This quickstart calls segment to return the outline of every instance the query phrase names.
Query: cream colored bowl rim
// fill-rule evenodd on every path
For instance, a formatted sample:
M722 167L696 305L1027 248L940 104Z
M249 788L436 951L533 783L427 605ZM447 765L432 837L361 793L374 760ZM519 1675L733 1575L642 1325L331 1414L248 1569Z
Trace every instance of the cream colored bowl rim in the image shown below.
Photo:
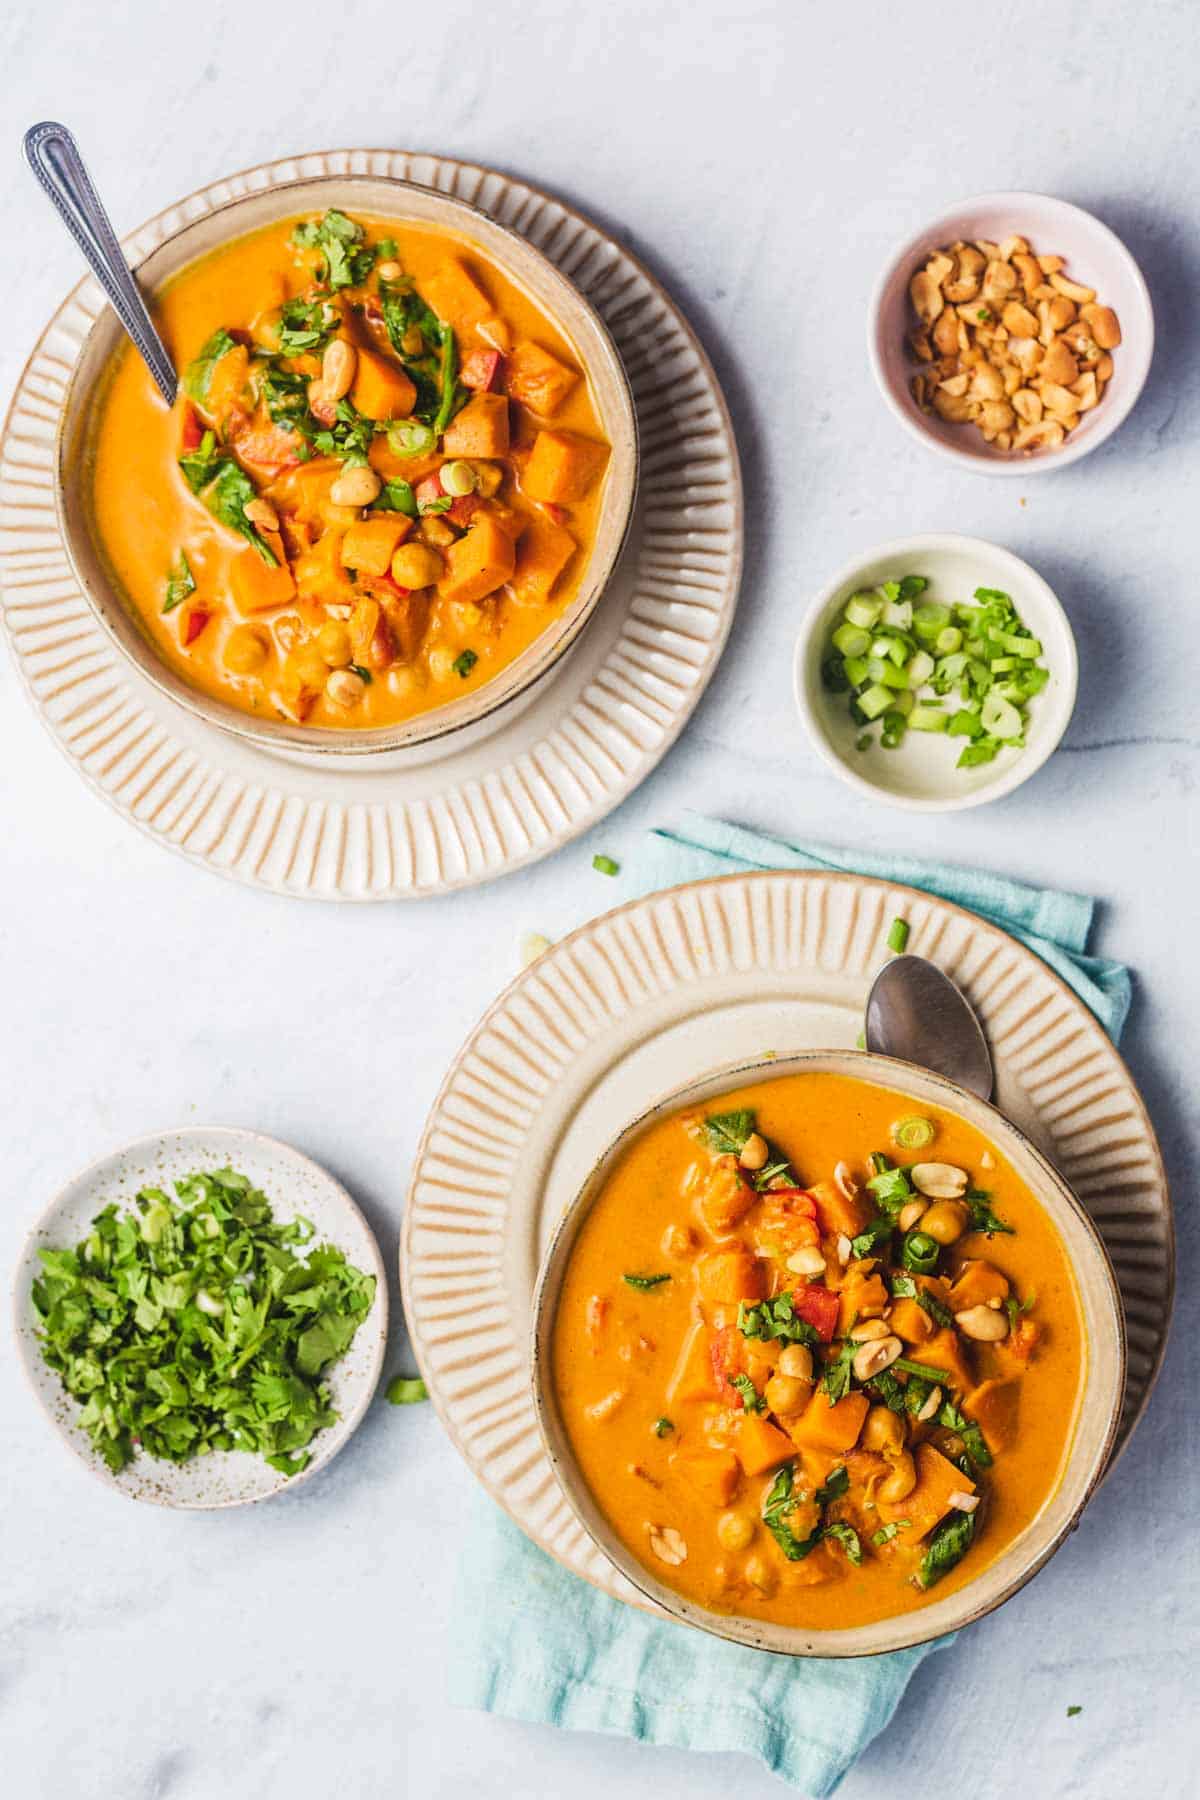
M696 1075L657 1099L615 1136L554 1228L542 1258L534 1295L531 1366L532 1400L542 1441L563 1496L583 1531L643 1596L676 1620L727 1640L780 1654L848 1658L908 1649L983 1618L1027 1584L1073 1531L1103 1475L1119 1426L1125 1377L1126 1336L1119 1290L1107 1250L1088 1214L1057 1170L1025 1134L995 1107L926 1068L868 1052L830 1050L765 1056ZM908 1099L942 1105L988 1135L1027 1179L1022 1163L1045 1184L1036 1193L1064 1240L1069 1229L1089 1262L1084 1269L1076 1250L1064 1243L1075 1276L1089 1354L1071 1442L1059 1484L1029 1528L965 1586L945 1598L870 1624L837 1630L808 1630L707 1610L662 1583L628 1551L600 1514L571 1455L553 1394L551 1335L562 1281L577 1231L618 1156L650 1125L692 1101L701 1101L750 1082L806 1072L835 1072L903 1092ZM1097 1381L1097 1346L1087 1320L1088 1311L1105 1334L1109 1376L1102 1388ZM1092 1447L1080 1458L1080 1433L1086 1418L1092 1433ZM1047 1530L1043 1521L1056 1507L1063 1515ZM1060 1497L1073 1488L1068 1509L1062 1509Z
M541 682L573 646L593 616L621 556L632 524L641 461L637 417L631 386L610 331L591 301L537 245L472 202L410 179L364 171L299 176L235 196L175 228L132 266L136 276L188 239L226 221L225 246L260 227L233 222L258 204L295 199L295 210L303 211L306 190L394 190L396 201L376 212L398 224L405 224L404 195L416 195L436 213L434 220L413 218L410 223L457 231L499 261L506 274L523 288L520 262L527 258L548 275L559 296L554 306L538 301L574 344L593 385L606 376L608 401L617 414L601 522L609 512L617 521L607 550L570 606L518 657L470 695L396 724L364 730L305 726L278 719L259 719L190 685L163 662L143 634L104 566L98 544L87 544L99 575L92 575L65 506L65 493L80 484L69 462L87 352L97 330L113 323L110 309L104 306L89 328L68 380L57 425L54 453L58 523L75 578L94 615L122 656L163 695L200 719L266 749L354 758L426 746L492 719ZM155 287L222 247L218 244L186 256ZM580 328L593 334L602 365L577 345ZM117 630L108 608L124 616L129 634ZM106 363L94 373L88 391L93 391ZM290 209L281 204L274 217L284 219Z

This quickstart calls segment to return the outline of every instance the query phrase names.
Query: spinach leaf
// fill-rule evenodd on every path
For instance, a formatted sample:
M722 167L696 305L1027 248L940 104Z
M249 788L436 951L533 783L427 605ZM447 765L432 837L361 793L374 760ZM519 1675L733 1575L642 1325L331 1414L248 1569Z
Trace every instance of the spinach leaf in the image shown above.
M860 1566L863 1560L863 1554L858 1534L847 1521L835 1521L824 1525L822 1536L830 1538L840 1543L845 1551L848 1561L854 1566Z
M977 1468L986 1468L992 1465L993 1459L981 1429L977 1423L969 1420L948 1400L943 1404L938 1413L938 1424L960 1436L969 1461Z
M171 612L196 591L196 583L185 551L181 550L176 563L172 568L166 585L164 603L161 610L164 615Z
M822 1505L842 1497L849 1491L849 1474L844 1465L840 1465L831 1470L826 1482L816 1490L815 1497L817 1503Z
M246 516L245 507L256 497L256 490L248 475L233 460L223 462L202 496L205 506L219 521L246 539L270 568L278 566L278 557Z
M975 1527L975 1513L954 1512L941 1522L928 1540L926 1551L913 1581L925 1592L962 1560L973 1539Z
M872 1535L871 1542L878 1547L882 1547L893 1540L901 1529L911 1529L911 1520L896 1520L881 1527Z
M895 1228L895 1220L885 1214L879 1214L870 1222L866 1228L851 1241L852 1254L856 1259L871 1256L881 1245L885 1245Z
M749 1110L740 1110L724 1114L710 1115L704 1120L703 1131L709 1147L716 1155L734 1154L739 1155L755 1129L755 1114Z
M187 365L183 377L184 390L192 400L201 403L207 398L213 372L218 361L229 351L235 347L235 341L225 328L218 328L203 345L197 357Z
M765 1499L762 1516L765 1525L788 1560L799 1561L807 1557L820 1541L823 1534L823 1528L820 1524L806 1537L802 1539L796 1536L786 1522L786 1516L795 1503L794 1488L794 1465L789 1463L779 1470Z
M216 435L212 430L205 430L199 445L179 459L179 466L191 491L196 495L211 481L219 466L225 458L225 453L218 447Z

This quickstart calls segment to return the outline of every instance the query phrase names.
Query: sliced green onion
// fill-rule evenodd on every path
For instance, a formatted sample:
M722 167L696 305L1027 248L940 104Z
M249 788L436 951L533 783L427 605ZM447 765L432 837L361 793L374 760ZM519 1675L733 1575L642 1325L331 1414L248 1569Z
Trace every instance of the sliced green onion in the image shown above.
M869 632L847 622L838 627L832 634L832 644L845 658L861 658L868 655L871 647L871 640Z
M981 724L985 732L1002 740L1014 738L1021 734L1023 727L1021 716L1016 707L1010 701L993 691L984 698L980 715Z
M913 621L913 629L917 637L924 642L935 642L940 632L951 625L951 613L949 607L933 602L924 602L914 608Z
M468 462L460 459L443 464L439 472L439 479L443 492L456 497L464 497L475 492L477 484L475 471Z
M924 1117L912 1116L894 1122L891 1128L891 1134L898 1147L907 1151L914 1151L926 1148L934 1142L936 1129L932 1121Z
M864 656L846 656L844 665L846 674L851 684L855 687L859 687L869 679L869 668L868 659Z
M388 444L393 454L404 457L422 455L432 451L436 444L436 437L430 426L416 420L405 420L391 426L387 433Z
M408 1405L423 1402L428 1399L428 1392L423 1379L398 1376L392 1379L386 1390L386 1398L392 1405Z
M883 624L896 630L909 631L912 625L913 609L911 601L889 601L884 605L881 617Z
M592 864L594 870L606 876L616 876L619 872L620 864L608 855L598 854L593 857Z
M926 704L919 704L914 706L908 722L912 730L935 733L946 731L950 722L950 716L937 706Z
M897 954L903 954L908 944L910 933L910 925L902 918L898 917L892 920L889 930L887 940L887 948Z
M869 630L873 628L879 619L883 609L883 601L868 593L862 592L853 596L843 609L846 621L862 629Z
M876 683L868 688L857 699L858 708L866 721L872 722L892 707L893 696L889 688Z
M935 660L927 651L919 650L912 656L907 665L906 671L909 687L915 691L926 684L934 673L935 667Z
M932 1274L936 1269L940 1254L940 1246L934 1238L918 1229L907 1233L901 1241L899 1256L903 1266L913 1273Z
M953 626L948 626L938 633L934 648L939 656L945 656L958 651L961 647L963 636L961 630Z

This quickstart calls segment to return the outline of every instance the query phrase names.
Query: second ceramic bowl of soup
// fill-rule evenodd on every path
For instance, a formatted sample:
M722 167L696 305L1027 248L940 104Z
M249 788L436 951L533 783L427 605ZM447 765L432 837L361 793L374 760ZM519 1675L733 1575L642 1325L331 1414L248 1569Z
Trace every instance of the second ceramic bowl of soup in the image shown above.
M1126 1346L1119 1294L1103 1244L1083 1209L1044 1157L993 1108L927 1071L863 1053L804 1054L716 1072L670 1094L621 1132L557 1228L544 1260L535 1303L534 1398L544 1440L562 1490L584 1529L640 1591L674 1618L744 1644L795 1655L867 1655L923 1642L986 1614L1029 1580L1071 1531L1105 1467L1121 1410ZM869 1243L871 1218L904 1205L927 1209L928 1235L909 1214L889 1238ZM896 1192L871 1191L872 1154L887 1159ZM967 1198L921 1194L958 1179L946 1169L966 1174ZM738 1147L753 1130L763 1141L749 1146L758 1170L740 1169ZM881 1361L867 1391L854 1357Z
M192 362L218 328L232 330L234 346L194 418L183 401L173 417L151 397L150 383L107 310L93 328L71 384L59 446L62 520L75 571L94 609L122 650L162 691L211 723L283 753L410 753L447 737L483 736L517 708L579 638L613 571L630 523L637 478L637 426L627 380L607 330L579 291L534 246L462 201L408 183L349 175L298 182L239 199L177 232L138 268L139 281L156 300L171 351L181 365ZM238 541L206 514L177 466L211 423L206 404L239 356L260 369L253 315L305 292L290 243L294 221L318 221L332 209L366 225L370 242L394 229L401 269L438 316L454 314L460 373L469 373L472 402L488 374L489 340L475 329L480 322L514 352L503 373L521 372L537 403L511 404L520 432L503 477L541 534L578 547L548 596L506 595L499 629L476 648L449 642L438 650L447 668L424 668L418 651L403 658L425 685L414 702L384 692L388 675L354 651L350 671L366 688L366 703L342 715L319 697L308 715L281 704L270 686L229 667L224 648L235 631L265 647L272 665L286 666L288 648L273 633L282 616L293 631L294 595L275 600L249 579L245 595L229 577ZM541 429L549 434L543 461L562 453L561 440L599 439L609 455L578 506L533 503L520 493ZM360 372L399 374L381 319L356 317ZM347 624L373 570L331 566L332 625ZM532 359L549 350L548 375L565 366L576 378L566 403L541 395ZM178 540L194 514L204 536L189 562L177 611L168 584L180 571ZM328 455L319 442L301 446L302 462L281 475L304 485ZM276 255L275 286L250 302L247 288L263 261L262 246ZM314 546L285 545L291 570L319 555L329 533L318 519ZM267 444L267 474L250 461L259 494L280 511ZM387 524L387 513L342 507L337 526L370 521ZM242 466L255 444L254 419L230 446ZM312 533L303 495L282 529ZM360 416L379 400L354 386L347 397ZM378 252L368 290L378 312L377 271L397 256ZM412 487L429 478L433 457L412 461ZM497 317L463 323L478 295ZM501 515L510 496L506 486L483 510ZM563 473L556 464L537 491L549 494ZM310 380L321 371L321 344L303 373ZM250 577L260 573L253 547L243 561ZM205 581L218 589L218 604L206 606ZM373 327L381 355L364 355ZM299 620L316 640L317 618ZM434 512L457 502L440 493ZM410 473L402 460L384 476ZM399 547L416 543L419 523ZM453 512L442 522L462 532Z

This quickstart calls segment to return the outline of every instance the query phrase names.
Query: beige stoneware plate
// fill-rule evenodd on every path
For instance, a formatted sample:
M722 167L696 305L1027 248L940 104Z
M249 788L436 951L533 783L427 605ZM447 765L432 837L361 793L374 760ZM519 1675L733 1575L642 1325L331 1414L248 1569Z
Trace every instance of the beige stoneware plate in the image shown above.
M309 1157L279 1140L241 1128L188 1126L142 1137L85 1167L58 1193L30 1233L17 1264L12 1292L17 1350L36 1399L66 1445L92 1474L126 1497L176 1509L213 1510L264 1501L307 1482L340 1451L362 1420L378 1383L386 1346L388 1319L387 1279L380 1251L367 1221L345 1188ZM265 1192L277 1220L286 1222L303 1215L315 1228L314 1244L327 1240L342 1250L353 1265L376 1278L375 1299L346 1354L330 1369L327 1381L339 1419L313 1439L309 1466L289 1477L250 1453L220 1452L179 1464L138 1454L119 1474L110 1472L77 1422L80 1408L42 1358L29 1290L41 1270L40 1247L73 1247L84 1236L93 1217L112 1200L125 1212L144 1186L161 1186L173 1197L172 1182L197 1170L212 1170L231 1165Z
M56 313L21 377L0 445L0 603L18 668L45 725L82 776L132 823L198 864L277 892L323 899L362 900L407 898L465 888L541 858L603 818L661 759L691 714L720 657L736 605L742 550L741 476L729 417L710 365L684 318L630 253L559 201L502 174L454 160L396 151L343 150L266 164L210 186L166 211L124 241L129 259L140 263L177 229L249 194L350 174L419 184L465 200L538 248L590 301L615 342L633 392L641 450L639 498L624 556L579 641L532 692L496 719L485 741L443 739L384 767L346 767L346 758L302 760L235 737L186 710L127 661L89 606L72 573L56 507L55 450L70 378L105 303L88 277Z
M897 914L911 923L910 949L935 961L959 983L982 1017L994 1052L998 1107L1056 1166L1097 1225L1113 1263L1125 1308L1128 1362L1117 1454L1137 1422L1158 1372L1170 1317L1175 1261L1170 1203L1157 1140L1131 1076L1098 1022L1049 968L1007 934L945 900L889 883L841 874L756 872L717 878L637 900L592 922L545 953L503 993L463 1047L433 1108L414 1166L400 1257L406 1319L422 1372L451 1437L482 1484L531 1538L572 1571L624 1601L646 1602L582 1530L563 1497L540 1438L530 1392L533 1287L549 1236L621 1126L694 1077L764 1055L854 1047L870 980L886 956L887 927Z
M543 1443L569 1506L588 1535L638 1590L674 1618L738 1643L783 1654L849 1657L899 1650L955 1630L994 1609L1034 1576L1072 1531L1102 1474L1113 1445L1122 1409L1125 1359L1122 1304L1110 1261L1088 1216L1049 1162L996 1110L939 1075L894 1060L857 1051L823 1051L719 1068L667 1095L629 1123L609 1147L553 1235L536 1289L532 1392ZM557 1404L552 1377L552 1337L562 1283L578 1231L619 1156L652 1122L686 1107L702 1105L746 1083L821 1069L889 1088L919 1106L934 1105L965 1118L993 1142L1053 1218L1075 1272L1088 1352L1061 1481L1028 1528L961 1590L869 1625L813 1631L708 1609L676 1592L628 1550L593 1498L579 1468Z

